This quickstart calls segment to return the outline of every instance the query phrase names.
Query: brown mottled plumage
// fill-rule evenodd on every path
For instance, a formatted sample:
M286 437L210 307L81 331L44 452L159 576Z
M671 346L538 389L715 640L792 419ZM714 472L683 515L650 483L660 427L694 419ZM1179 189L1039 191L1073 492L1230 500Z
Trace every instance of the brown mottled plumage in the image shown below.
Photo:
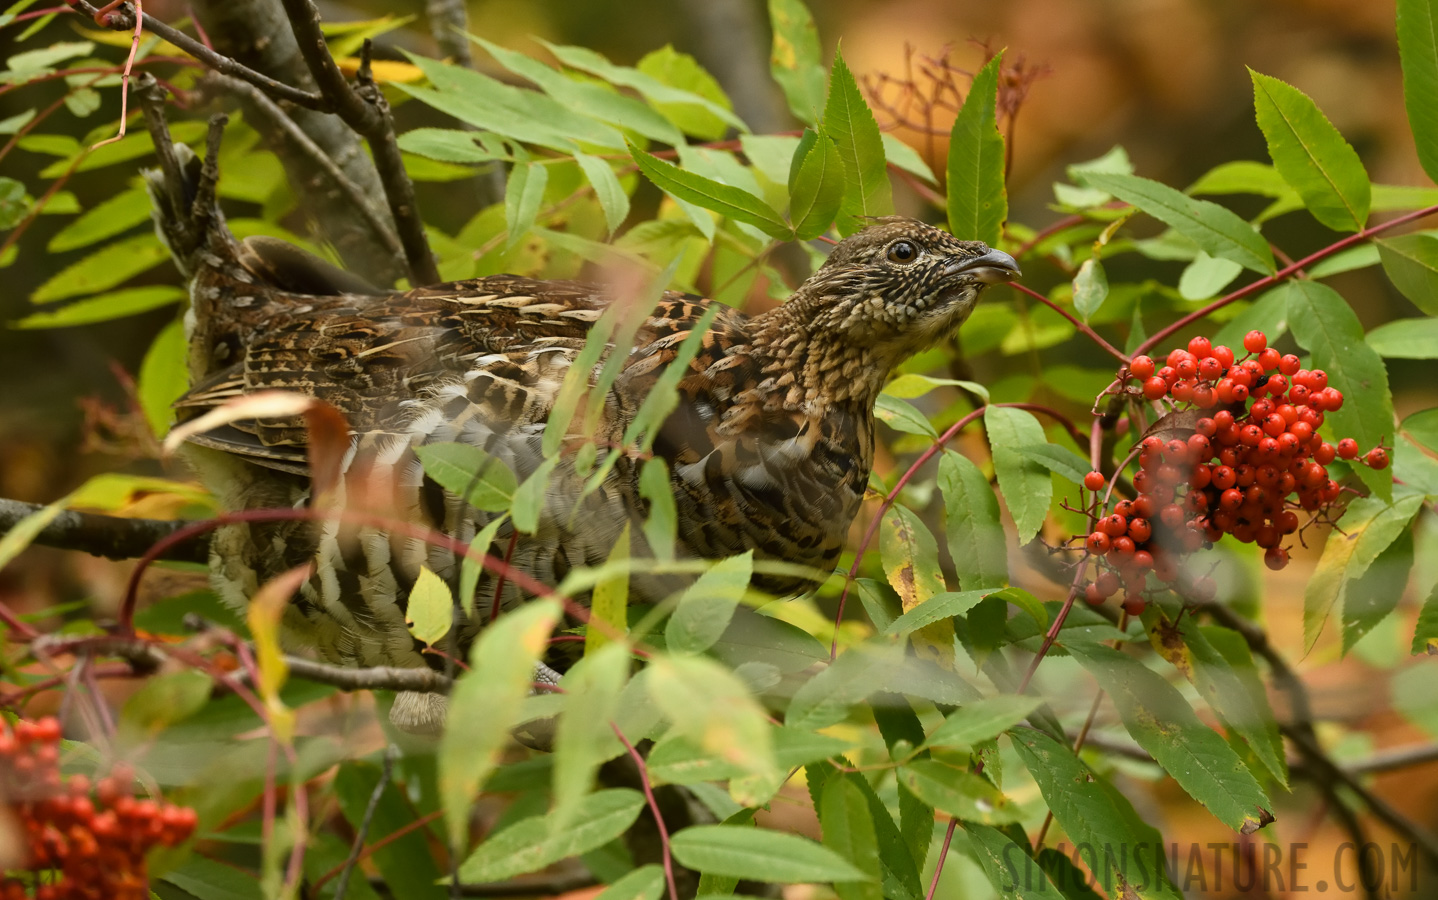
M413 447L442 440L476 444L504 462L522 482L544 461L539 444L561 383L597 318L618 299L599 285L501 275L393 293L375 290L279 241L231 239L217 213L185 232L156 175L157 223L192 282L191 365L194 387L178 404L185 419L245 393L278 387L321 398L345 413L353 435L343 493L376 503L376 483L389 512L468 541L491 519L424 477ZM652 451L668 463L678 514L679 555L713 559L753 549L756 559L798 563L821 576L833 569L867 484L874 447L873 401L896 365L950 333L966 318L984 287L1016 276L1013 258L911 219L888 217L836 245L827 262L780 307L753 318L722 307L678 384L679 404L656 435ZM283 523L226 528L214 544L215 584L228 601L241 603L267 578L312 558L320 563L285 617L290 631L332 661L354 665L426 665L404 625L405 600L422 564L457 585L459 567L453 553L372 529ZM638 461L623 456L599 490L579 500L582 480L566 457L553 474L537 534L516 538L511 563L553 585L573 568L603 562L625 522L642 523L648 507L638 494ZM193 438L193 460L208 484L232 509L307 503L306 434L299 421L267 420L232 425ZM643 398L712 301L668 291L638 328L620 374L606 397L597 439L617 446ZM814 583L799 575L756 577L756 585L777 595L796 594ZM674 586L668 581L635 578L633 600L657 602ZM512 537L506 522L490 551L503 557ZM486 576L477 593L484 610L495 584ZM502 596L505 607L525 599L511 583Z

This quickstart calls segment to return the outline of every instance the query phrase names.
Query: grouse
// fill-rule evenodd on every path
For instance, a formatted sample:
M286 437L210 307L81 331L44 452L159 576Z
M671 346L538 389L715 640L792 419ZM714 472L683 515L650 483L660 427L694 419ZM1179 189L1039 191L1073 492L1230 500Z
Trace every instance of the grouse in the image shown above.
M636 291L598 284L497 275L400 291L380 290L288 244L271 239L235 240L214 202L215 168L177 146L162 170L147 173L158 231L190 282L191 306L186 318L192 387L177 404L183 420L259 390L280 389L319 398L345 414L351 434L338 503L358 502L468 542L497 515L480 510L427 478L415 448L442 441L478 446L523 482L545 464L544 432L567 374L605 310L633 302ZM716 559L752 549L756 561L787 562L781 574L756 575L754 585L777 596L799 594L833 570L867 485L873 457L875 398L897 365L949 335L967 318L984 288L1020 274L1012 256L909 218L884 217L835 245L824 264L780 306L753 317L701 297L669 291L634 319L633 336L606 348L621 364L599 407L593 439L598 446L624 449L629 423L707 312L712 318L676 382L677 404L652 438L652 454L664 460L675 505L678 557ZM307 561L315 567L282 616L287 637L332 662L352 666L435 666L406 628L406 601L424 566L457 588L461 566L455 553L407 535L332 521L230 524L217 532L211 548L212 582L224 601L241 607L266 580ZM621 452L599 485L584 490L593 468L562 452L552 467L536 530L518 535L508 521L496 531L489 552L542 583L556 585L571 570L605 562L625 523L643 524L650 503L641 495L639 454ZM236 422L190 437L186 455L225 508L303 507L312 501L303 420L267 419ZM493 595L503 609L525 601L525 591L486 573L478 583L475 620L459 632L459 652L478 631ZM634 577L631 601L658 603L675 587L669 580ZM638 526L632 530L635 556L651 553ZM600 356L588 377L592 384L607 362Z

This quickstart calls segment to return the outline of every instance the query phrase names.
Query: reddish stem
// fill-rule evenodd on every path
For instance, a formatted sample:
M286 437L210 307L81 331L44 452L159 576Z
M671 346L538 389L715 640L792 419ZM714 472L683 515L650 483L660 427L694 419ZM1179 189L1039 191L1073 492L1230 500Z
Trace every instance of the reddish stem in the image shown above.
M362 849L355 861L362 859L381 849L394 841L439 819L445 812L441 809L410 822ZM342 862L315 880L310 886L310 896L320 896L319 888L328 881L338 876L347 863Z
M122 140L126 133L128 110L128 84L137 53L143 26L142 0L133 0L134 6L135 23L130 51L122 71L122 107L118 133L114 137L97 142L89 149L93 150L102 146ZM128 0L115 0L95 13L95 22L103 27L107 26L107 13Z
M957 817L950 817L941 851L936 861L936 867L925 900L933 900L938 884L958 821Z
M669 834L649 780L645 761L615 723L611 722L611 727L636 764L644 794L655 820L660 839L663 865L669 892L669 900L678 900L678 893L674 874Z
M1237 300L1241 299L1296 274L1316 262L1392 228L1437 213L1438 204L1408 213L1386 222L1371 226L1337 241L1273 273L1240 288L1206 306L1187 315L1159 331L1136 348L1135 355L1143 354L1176 332L1190 324Z
M1011 287L1032 297L1052 309L1066 319L1080 331L1121 362L1126 364L1130 358L1112 345L1089 326L1078 319L1062 307L1043 295L1021 284L1011 283Z
M504 572L500 572L497 576L489 617L491 624L500 614L502 592L506 581ZM516 547L519 532L516 527L512 532L503 561L506 567L509 566Z

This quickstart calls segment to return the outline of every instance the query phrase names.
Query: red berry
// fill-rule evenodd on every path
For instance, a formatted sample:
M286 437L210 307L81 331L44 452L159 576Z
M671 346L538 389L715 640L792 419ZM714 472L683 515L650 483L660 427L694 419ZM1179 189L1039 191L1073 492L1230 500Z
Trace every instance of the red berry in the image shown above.
M1257 359L1266 373L1277 369L1281 358L1279 353L1272 348L1268 348L1259 353Z
M1098 471L1091 471L1085 475L1083 481L1084 487L1091 491L1097 491L1102 489L1106 483L1106 479L1102 473Z
M1188 346L1188 352L1198 359L1210 356L1213 348L1210 339L1204 336L1196 336L1189 341Z
M1168 383L1161 377L1156 376L1146 379L1143 384L1142 390L1145 397L1150 400L1157 400L1163 397L1168 391Z
M1288 553L1284 548L1275 546L1270 548L1265 552L1264 559L1265 564L1270 570L1277 571L1285 568L1289 560Z
M1121 582L1119 577L1115 572L1106 570L1100 574L1095 583L1101 594L1105 597L1113 596L1121 587Z
M1123 608L1126 613L1131 616L1136 616L1141 615L1146 608L1147 603L1143 597L1139 594L1130 594L1126 596L1123 604Z
M1101 592L1096 583L1090 583L1085 589L1085 601L1089 604L1095 606L1102 605L1106 598Z
M1264 350L1267 345L1266 335L1262 331L1254 330L1247 333L1243 340L1243 344L1246 350L1251 353L1258 353Z
M1224 345L1213 346L1211 354L1226 369L1233 365L1235 357L1234 352L1228 347Z
M1136 377L1142 379L1146 379L1152 376L1156 370L1155 364L1153 359L1145 355L1141 355L1136 357L1130 362L1129 367L1130 373Z
M1351 460L1357 457L1359 450L1356 440L1349 438L1345 438L1340 440L1336 446L1336 451L1339 458L1346 460Z
M1097 531L1101 531L1111 537L1117 537L1125 534L1127 527L1127 520L1122 516L1115 514L1102 519L1098 522Z
M1301 361L1296 355L1288 354L1281 357L1279 364L1279 370L1283 375L1291 377L1295 375L1301 369Z
M1140 543L1147 541L1150 537L1152 532L1151 527L1147 519L1140 518L1136 518L1129 521L1127 533L1135 542Z
M1387 468L1389 461L1387 452L1381 447L1377 447L1370 450L1363 458L1363 463L1373 469L1380 470Z
M1220 465L1212 470L1211 481L1212 486L1222 491L1233 487L1236 482L1236 477L1234 469L1226 465Z

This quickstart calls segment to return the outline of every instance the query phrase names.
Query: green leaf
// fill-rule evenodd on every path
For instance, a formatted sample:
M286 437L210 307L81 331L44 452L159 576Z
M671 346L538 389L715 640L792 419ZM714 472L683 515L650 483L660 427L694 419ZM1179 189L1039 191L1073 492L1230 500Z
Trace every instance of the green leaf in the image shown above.
M168 324L156 337L143 358L137 379L137 399L154 434L160 438L168 432L174 417L172 405L188 388L189 380L187 365L187 342L182 321L177 319Z
M517 491L516 479L512 471L500 460L476 446L453 442L442 442L419 446L415 451L421 462L426 475L446 490L478 509L488 512L501 512L509 508Z
M1019 452L1019 448L1047 443L1042 426L1032 414L1022 410L991 405L985 408L984 417L999 486L1016 525L1019 543L1026 544L1036 536L1047 516L1053 489L1047 468Z
M1181 900L1182 896L1167 879L1160 832L1144 822L1124 795L1082 763L1071 749L1043 733L1023 726L1012 731L1013 743L1057 821L1073 844L1094 847L1098 865L1094 875L1105 885L1113 885L1112 896L1133 897L1142 900ZM1104 847L1128 848L1131 853L1101 852Z
M780 85L792 114L801 121L812 125L818 121L818 113L824 103L825 73L821 60L821 48L817 29L812 16L802 0L769 0L768 8L773 37L770 60L770 70L773 78Z
M845 171L845 188L838 225L839 234L846 236L860 230L868 224L864 217L890 215L893 211L891 188L888 179L881 132L840 52L836 52L830 75L829 92L825 106L820 132L832 139L839 153Z
M1086 323L1101 306L1109 294L1109 285L1105 270L1097 258L1090 257L1083 262L1073 280L1073 301L1075 309Z
M1279 338L1288 332L1288 305L1287 294L1281 286L1265 292L1254 302L1226 323L1213 337L1212 344L1240 348L1244 337L1249 331L1256 330L1264 331L1270 345L1276 344Z
M620 93L608 85L573 78L546 64L516 51L510 50L471 34L468 39L483 47L505 68L535 83L549 96L570 109L634 132L650 139L673 145L683 143L683 135L670 121L638 99Z
M1038 697L1003 695L966 704L953 712L928 736L926 744L930 746L948 746L971 747L980 742L992 739L1025 719L1043 703Z
M882 632L886 635L900 636L911 634L929 626L966 613L993 591L991 588L958 592L943 592L932 594L921 604L907 611L892 621ZM940 637L947 635L951 641L950 631L940 631Z
M832 223L840 208L845 190L845 172L842 160L831 138L825 135L815 135L815 139L809 147L799 166L790 191L790 218L793 223L795 240L808 240L823 234Z
M477 586L483 573L483 565L466 554L461 561L458 595L466 618L474 615ZM493 542L500 528L508 522L508 516L494 516L491 521L476 533L469 543L470 551L485 554L490 553Z
M153 740L172 724L183 720L202 710L209 700L215 683L207 676L195 670L185 670L156 676L146 680L140 688L126 700L120 714L118 738L122 746L132 746Z
M1402 319L1389 322L1375 328L1366 335L1365 342L1374 352L1386 358L1421 359L1438 359L1438 318Z
M876 399L874 409L874 417L894 430L910 434L920 435L933 439L938 439L938 433L931 423L914 405L886 392L879 395Z
M561 831L569 826L572 816L579 810L583 797L591 791L600 765L624 750L610 726L618 711L620 695L628 679L630 660L629 648L624 643L611 643L587 655L572 667L563 679L563 714L558 717L554 742L553 807L550 817L552 827Z
M68 304L60 308L37 312L11 323L11 327L19 329L57 328L91 324L138 314L175 303L186 298L185 290L167 284L147 287L124 289Z
M1395 610L1404 593L1414 561L1414 542L1412 529L1401 530L1395 540L1377 556L1365 573L1346 587L1345 593L1342 626L1343 630L1343 649L1345 653Z
M665 630L666 647L673 653L688 654L701 653L715 643L727 628L737 605L747 589L753 570L753 550L723 559L702 574L683 592Z
M1003 832L991 826L964 821L963 827L970 839L970 843L981 866L1000 896L1014 900L1053 900L1066 896L1056 887L1042 868L1033 864L1028 850L1011 839ZM1019 860L1023 860L1023 875L1018 874Z
M479 163L497 160L511 161L511 155L505 149L484 145L486 138L494 136L470 131L435 128L417 128L400 135L397 142L403 151L437 161L453 163Z
M1428 315L1438 316L1438 236L1422 233L1375 239L1381 261L1388 276L1401 293Z
M1229 259L1217 258L1200 251L1193 261L1186 267L1180 278L1178 289L1181 296L1187 300L1204 300L1215 296L1238 276L1242 269L1241 265Z
M1429 655L1438 655L1438 586L1435 586L1430 592L1420 612L1411 648L1412 655L1423 653Z
M509 728L519 720L523 701L528 693L535 663L548 647L548 640L561 611L557 600L535 600L501 616L481 632L470 651L470 669L457 678L449 703L449 718L438 748L439 792L451 841L459 845L467 834L470 806L484 782L497 764L499 755L509 739ZM489 880L477 877L467 880Z
M1411 414L1403 420L1401 427L1412 438L1420 444L1431 450L1438 451L1438 408L1432 408Z
M944 498L948 545L961 588L969 591L1001 587L1008 582L1007 546L996 495L981 471L967 457L946 449L940 459L938 482Z
M1136 176L1086 171L1082 178L1092 186L1108 192L1171 226L1211 255L1233 260L1254 271L1267 275L1276 271L1271 250L1261 234L1233 212L1209 201L1197 200L1158 182Z
M1001 791L980 775L933 760L917 760L900 767L899 774L901 783L927 804L938 810L967 821L1001 825L1020 821L1022 816L1017 804L1005 797Z
M639 485L640 498L649 502L649 514L643 525L643 533L650 550L659 561L670 561L674 558L677 533L677 509L668 467L663 457L655 456L644 462L640 472Z
M538 163L517 163L511 170L505 193L505 207L507 232L506 250L511 250L533 229L548 181L548 166Z
M1421 165L1432 180L1438 181L1438 20L1432 0L1398 0L1396 18L1398 43L1403 74L1404 101Z
M989 402L989 391L981 384L971 381L933 377L915 373L904 373L894 378L884 386L883 393L901 399L909 399L921 396L939 387L952 386L959 387L978 397L984 402Z
M1329 536L1320 559L1305 589L1304 604L1304 642L1306 651L1312 649L1330 613L1336 613L1343 622L1349 618L1345 609L1347 593L1352 583L1361 578L1377 558L1407 529L1424 502L1422 493L1396 497L1391 504L1377 497L1361 497L1351 502Z
M1369 178L1358 155L1307 95L1282 81L1249 69L1253 83L1257 121L1266 138L1270 155L1279 174L1302 198L1305 205L1319 222L1338 231L1359 231L1366 225L1371 197Z
M197 854L191 854L179 867L164 874L160 879L197 897L206 900L261 900L264 896L258 879L249 873L234 866L219 862Z
M672 835L671 846L674 856L682 865L707 873L742 878L747 880L793 883L851 881L870 881L872 877L845 860L832 850L806 838L785 832L728 825L699 825L686 828Z
M850 863L867 877L862 881L835 881L834 887L841 900L883 900L884 895L881 884L881 869L875 824L865 793L849 778L832 776L825 785L818 808L823 845Z
M459 879L464 882L493 882L507 880L517 875L536 871L554 863L592 850L623 834L634 821L645 804L645 797L637 791L626 789L609 789L584 797L565 829L555 829L552 815L530 817L505 828L483 843L459 867Z
M6 62L6 71L10 76L40 74L52 69L59 62L91 54L95 47L94 43L89 41L59 42L46 47L10 54Z
M401 829L412 828L416 812L401 787L392 781L383 788L370 820L369 843L375 845L384 840L383 846L374 846L371 857L387 884L405 884L405 896L425 900L444 900L448 892L436 882L442 877L429 846L432 835L424 829L416 829L394 837ZM347 761L339 765L334 781L335 794L344 817L352 828L358 829L365 819L370 800L381 776L381 768L371 762Z
M1250 835L1271 820L1271 801L1237 754L1221 736L1200 721L1181 694L1157 674L1131 656L1099 644L1070 641L1064 645L1110 695L1131 736L1193 797L1231 828Z
M1308 269L1309 278L1320 279L1327 278L1337 274L1369 267L1380 264L1380 251L1376 243L1368 242L1341 251L1321 260Z
M884 132L882 138L887 163L917 176L930 184L937 184L937 177L915 149L892 133Z
M899 596L905 614L917 611L947 591L940 565L935 539L917 515L902 505L895 504L883 515L879 536L881 561L887 580ZM931 619L921 626L913 626L907 616L901 617L891 628L905 622L915 649L921 657L936 660L942 665L952 662L953 646L953 628L946 620L950 614Z
M450 631L453 620L454 599L447 584L436 574L426 566L422 565L411 592L405 609L406 623L412 636L426 645L433 645Z
M593 187L605 216L606 226L610 233L617 231L629 215L630 201L609 163L596 157L581 153L575 153L574 158Z
M1092 468L1089 462L1073 451L1061 445L1050 443L1045 443L1015 448L1017 452L1027 459L1037 463L1055 474L1077 485L1081 485L1085 476Z
M1313 367L1326 370L1329 385L1340 391L1345 399L1342 409L1326 412L1326 421L1338 436L1355 438L1362 448L1375 447L1394 434L1394 413L1386 369L1379 355L1365 343L1361 323L1342 296L1325 285L1306 280L1287 283L1288 320L1295 340L1312 354ZM1366 466L1356 466L1356 472L1369 488L1384 498L1391 494L1392 469L1374 470Z
M679 657L664 655L653 658L649 668L648 689L655 702L673 724L675 733L685 737L706 752L717 755L746 773L764 778L779 777L772 747L767 716L746 687L729 669L705 657Z
M23 183L8 177L0 177L0 231L12 229L20 223L29 213L33 207L33 202L26 193Z
M1191 616L1179 615L1171 621L1166 610L1154 606L1144 616L1150 641L1156 650L1193 684L1230 731L1236 732L1280 784L1288 785L1288 769L1276 720L1260 681L1249 649L1237 632L1217 627L1200 628Z
M47 303L83 294L94 294L114 287L134 276L146 271L168 258L168 252L153 234L139 235L110 244L81 260L65 268L42 284L31 296L31 302L38 304Z
M718 140L731 125L741 132L749 131L732 112L732 104L719 83L692 55L678 51L668 44L641 57L635 71L664 87L685 92L692 97L706 102L702 106L692 102L675 103L659 99L651 94L646 94L655 108L685 133L707 140Z
M974 75L969 92L951 130L947 161L947 216L950 232L961 239L982 241L992 247L997 247L1008 212L1005 182L1005 143L997 127L998 78L1003 56L1001 52L994 56Z
M792 234L791 228L761 199L745 191L681 169L630 144L628 150L642 172L657 186L676 197L735 220L756 226L772 237L788 239Z
M648 864L635 869L611 884L598 895L594 900L660 900L665 888L665 871L657 864Z
M742 771L718 755L704 751L688 739L670 734L656 743L648 759L650 772L653 777L675 784L691 784L702 781L716 781L741 775ZM774 748L776 764L782 769L804 766L845 753L853 744L849 741L801 729L771 726L769 730Z

